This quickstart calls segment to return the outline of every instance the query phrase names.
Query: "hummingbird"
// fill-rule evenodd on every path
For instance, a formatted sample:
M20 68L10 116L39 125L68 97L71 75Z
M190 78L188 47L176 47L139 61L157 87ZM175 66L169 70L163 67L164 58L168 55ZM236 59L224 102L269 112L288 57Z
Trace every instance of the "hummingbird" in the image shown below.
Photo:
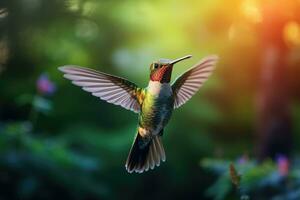
M160 59L150 64L150 79L146 88L142 88L130 81L123 78L80 66L68 65L57 68L64 73L64 77L72 81L73 84L79 86L84 90L101 99L109 103L115 104L132 111L138 114L138 126L133 143L128 155L125 166L126 170L130 173L134 172L141 173L160 165L161 161L165 162L166 156L162 141L162 137L164 133L164 129L171 117L173 110L179 108L189 100L198 90L208 78L214 69L218 59L216 55L207 56L181 75L171 84L171 77L174 64L192 57L188 55L174 60L168 59Z

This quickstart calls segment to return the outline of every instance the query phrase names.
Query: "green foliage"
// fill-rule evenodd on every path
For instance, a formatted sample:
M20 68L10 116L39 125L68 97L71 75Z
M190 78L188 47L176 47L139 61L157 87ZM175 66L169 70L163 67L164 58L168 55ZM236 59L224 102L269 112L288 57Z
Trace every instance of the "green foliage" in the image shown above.
M263 198L261 199L291 200L300 198L299 191L299 171L298 162L296 159L293 165L289 166L289 160L283 160L275 162L268 160L262 163L258 163L254 160L238 160L233 165L236 171L235 175L240 177L240 183L237 185L232 183L234 176L233 177L230 161L217 159L202 159L201 166L210 171L215 173L218 177L214 184L207 190L207 195L217 200L227 199L227 197L232 196L233 188L241 200L250 197L250 199ZM263 191L265 192L258 192Z
M1 131L0 138L1 148L0 152L1 156L1 168L7 172L7 180L6 184L15 184L12 182L17 176L18 178L16 194L26 199L34 197L42 197L38 191L45 189L43 184L46 180L51 184L69 191L69 195L77 199L81 199L88 194L98 196L98 197L107 195L107 185L96 178L97 170L101 169L101 159L82 154L71 149L68 145L53 138L37 137L30 132L31 126L30 122L24 122L22 123L13 123L5 124Z

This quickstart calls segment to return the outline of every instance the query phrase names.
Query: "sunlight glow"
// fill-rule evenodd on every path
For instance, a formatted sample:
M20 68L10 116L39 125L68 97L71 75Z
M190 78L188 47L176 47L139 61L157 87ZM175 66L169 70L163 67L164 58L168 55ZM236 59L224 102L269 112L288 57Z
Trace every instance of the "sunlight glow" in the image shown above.
M236 28L237 27L233 24L231 24L228 30L228 38L229 40L233 40L237 33Z
M262 18L260 11L258 7L258 5L257 1L253 0L244 0L241 4L241 11L246 18L250 21L256 23L257 23L261 22Z
M287 44L296 45L300 45L300 28L299 23L295 22L296 21L291 21L286 24L283 30L283 35L284 39Z

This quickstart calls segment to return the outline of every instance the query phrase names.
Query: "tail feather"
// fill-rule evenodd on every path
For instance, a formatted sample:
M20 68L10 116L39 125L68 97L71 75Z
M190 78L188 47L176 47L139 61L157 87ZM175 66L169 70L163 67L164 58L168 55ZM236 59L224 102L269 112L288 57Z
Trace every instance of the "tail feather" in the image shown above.
M158 148L156 142L156 138L155 140L154 138L152 142L153 148L151 148L153 151L154 156L155 160L156 167L157 166L161 165L160 164L160 151L159 153Z
M149 165L150 169L154 169L155 163L154 165L155 162L153 157L153 153L151 149L148 156L148 159L147 160L149 161Z
M161 160L164 162L166 159L166 157L163 145L161 140L161 136L156 137L157 140L156 141L158 147L161 155Z
M162 136L154 136L146 145L142 145L140 144L144 142L142 137L138 134L137 135L129 153L125 166L128 172L130 173L134 172L141 173L150 169L154 169L155 166L159 166L161 161L165 161L166 159L165 153L162 142L161 137Z

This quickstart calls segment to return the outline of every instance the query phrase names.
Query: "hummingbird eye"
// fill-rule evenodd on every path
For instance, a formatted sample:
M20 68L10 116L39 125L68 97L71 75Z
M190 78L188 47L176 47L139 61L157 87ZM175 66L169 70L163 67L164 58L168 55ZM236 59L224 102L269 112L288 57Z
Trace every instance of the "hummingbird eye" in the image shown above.
M154 63L154 69L157 69L159 66L157 63Z

